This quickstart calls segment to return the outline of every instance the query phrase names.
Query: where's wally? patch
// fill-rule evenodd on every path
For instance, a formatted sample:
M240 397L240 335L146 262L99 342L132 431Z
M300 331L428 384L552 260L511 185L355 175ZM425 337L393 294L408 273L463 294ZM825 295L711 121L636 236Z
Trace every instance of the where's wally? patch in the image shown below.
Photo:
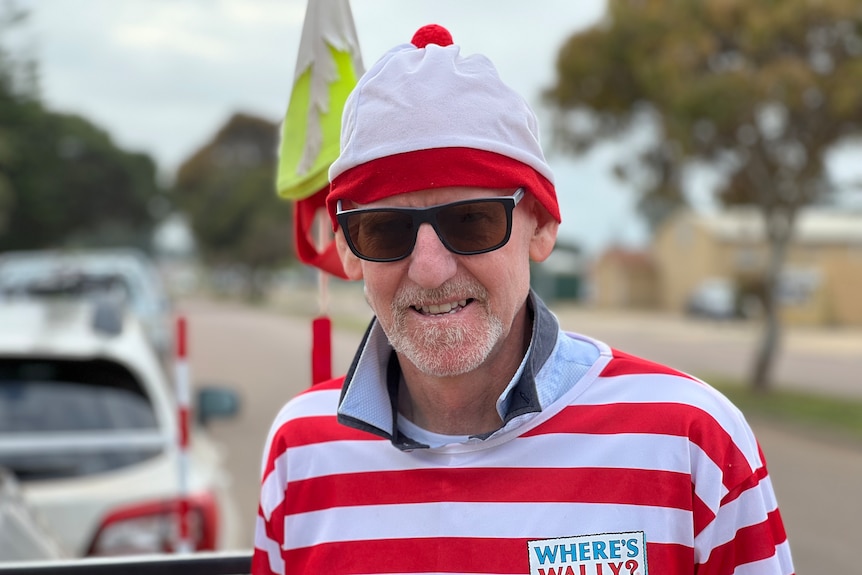
M645 534L641 531L587 535L528 541L528 547L531 575L648 575L647 567Z

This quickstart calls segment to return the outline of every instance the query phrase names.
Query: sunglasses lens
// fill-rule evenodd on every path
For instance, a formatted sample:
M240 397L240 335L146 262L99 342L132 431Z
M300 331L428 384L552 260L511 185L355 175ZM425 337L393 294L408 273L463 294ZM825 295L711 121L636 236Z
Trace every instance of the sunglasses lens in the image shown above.
M416 231L412 217L409 213L394 211L381 210L355 213L348 215L345 229L354 247L362 256L377 260L395 260L406 256L412 248L415 241Z
M509 231L509 213L505 204L500 201L479 201L475 202L457 204L443 208L437 214L437 226L440 235L455 251L466 254L486 252L499 247L506 242Z
M500 248L508 241L512 222L512 210L524 194L520 189L513 197L493 198L459 202L426 208L375 208L338 212L338 220L354 253L361 258L372 261L384 262L401 260L411 253L414 247L419 227L424 223L431 224L439 237L449 250L462 255L480 254Z

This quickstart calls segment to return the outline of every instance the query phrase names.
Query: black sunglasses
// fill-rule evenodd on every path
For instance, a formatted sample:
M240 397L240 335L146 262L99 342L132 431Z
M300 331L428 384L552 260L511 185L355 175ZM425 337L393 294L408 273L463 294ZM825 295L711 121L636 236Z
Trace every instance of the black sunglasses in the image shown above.
M452 252L461 255L474 255L488 252L498 249L507 243L511 235L513 210L524 196L524 188L519 188L513 195L460 201L423 208L365 208L342 210L341 199L337 204L336 218L353 253L361 259L376 262L391 262L403 259L410 255L414 248L419 227L423 223L430 223L444 246Z

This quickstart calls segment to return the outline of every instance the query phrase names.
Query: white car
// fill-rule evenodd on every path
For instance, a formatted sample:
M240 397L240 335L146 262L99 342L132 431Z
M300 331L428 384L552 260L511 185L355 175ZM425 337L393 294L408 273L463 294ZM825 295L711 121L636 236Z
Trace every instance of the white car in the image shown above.
M29 299L53 295L56 291L75 292L81 296L108 295L127 305L140 320L149 339L162 359L168 358L173 345L172 318L172 303L159 271L151 259L141 251L129 248L105 248L78 250L28 250L0 253L0 300L12 300Z
M230 493L230 481L219 447L210 441L201 422L213 417L230 416L238 411L238 398L230 389L198 389L190 418L198 423L191 428L188 449L179 446L180 428L174 383L147 340L135 315L116 305L63 298L0 302L0 466L10 469L17 477L22 498L46 523L66 554L73 557L171 552L179 547L178 511L181 501L189 503L190 547L195 550L230 550L240 546L236 504Z
M64 558L63 550L47 528L44 521L27 506L20 494L20 489L14 475L4 468L0 468L0 557L5 561L57 560Z
M689 315L717 319L731 319L739 316L737 304L737 295L735 286L730 280L723 278L708 278L699 284L691 294L686 305L686 310Z

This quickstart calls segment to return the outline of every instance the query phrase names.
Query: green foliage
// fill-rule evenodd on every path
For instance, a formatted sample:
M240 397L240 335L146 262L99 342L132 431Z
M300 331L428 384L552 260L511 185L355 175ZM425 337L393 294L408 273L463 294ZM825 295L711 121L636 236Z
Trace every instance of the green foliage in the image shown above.
M91 246L123 244L146 248L158 215L153 208L161 194L156 178L156 166L149 156L124 151L114 144L108 134L90 122L78 116L53 113L42 106L29 76L22 72L33 68L32 63L19 62L0 46L0 250L48 248L66 245ZM7 13L0 17L4 24L19 22L20 16Z
M211 265L238 267L246 270L247 280L293 262L292 204L277 197L275 190L276 159L278 126L266 120L238 113L229 120L212 141L187 160L179 169L173 194L174 203L187 215L201 255ZM253 282L248 287L253 290L257 289Z
M858 442L862 437L862 401L839 398L796 391L773 391L767 395L743 386L738 382L709 378L709 382L717 382L715 386L750 418L763 418L778 422L802 426L845 437Z
M647 124L659 135L640 156L627 151L628 163L617 167L616 174L635 181L640 196L639 207L653 229L684 202L683 173L689 162L707 163L724 172L725 180L716 193L725 205L754 205L762 214L771 253L762 270L766 329L752 376L753 385L766 388L780 330L774 295L800 209L824 200L832 190L826 169L826 155L846 138L862 133L862 13L856 0L609 0L608 18L597 27L569 38L559 51L556 84L545 92L545 98L560 114L555 126L555 142L578 154L598 143Z
M146 247L156 220L150 208L159 194L155 164L148 156L129 153L118 149L106 134L82 118L45 112L38 104L29 104L23 109L0 109L5 126L14 126L6 138L11 150L2 161L2 170L11 191L11 199L5 232L0 237L0 250L38 248L67 244L90 245L117 243Z
M557 140L579 152L606 138L625 132L647 115L658 127L662 139L639 160L655 176L642 185L645 203L670 197L673 205L681 201L679 171L688 160L716 161L731 159L729 185L720 192L725 202L771 206L788 212L820 199L828 188L824 184L824 158L830 147L849 135L862 131L862 12L856 0L610 0L607 21L586 32L572 36L559 50L556 84L545 92L546 99L562 113L586 112L591 120L588 128L562 120L555 125Z
M8 101L0 102L0 122L3 126L3 153L0 159L0 213L5 213L0 231L0 250L41 248L73 243L87 245L118 243L146 247L156 220L150 206L160 193L156 180L156 166L148 156L129 153L117 148L106 134L83 118L46 112L37 102L12 103Z

